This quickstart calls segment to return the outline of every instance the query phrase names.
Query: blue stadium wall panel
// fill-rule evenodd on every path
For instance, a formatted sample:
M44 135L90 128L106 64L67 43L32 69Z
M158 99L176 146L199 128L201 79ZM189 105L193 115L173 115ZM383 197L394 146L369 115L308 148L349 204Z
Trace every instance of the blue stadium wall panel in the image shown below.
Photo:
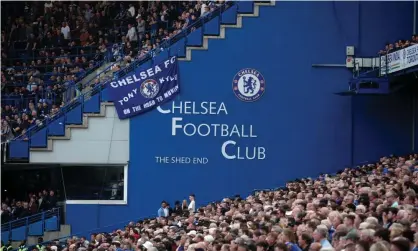
M415 96L415 101L413 105L414 105L415 109L413 109L415 113L414 122L414 132L415 130L414 137L414 152L416 152L418 148L418 94L416 95Z
M180 64L182 93L173 103L191 106L186 101L194 102L199 107L202 102L213 102L216 115L188 114L177 112L164 114L156 110L130 120L130 157L128 181L128 205L109 206L99 205L67 205L67 219L72 225L73 232L91 229L145 216L155 216L161 200L175 201L185 199L191 193L196 193L198 205L237 194L245 195L257 188L270 188L283 185L285 181L298 177L317 175L322 172L333 172L356 161L371 160L383 154L389 153L393 143L397 152L408 151L412 145L407 142L408 131L400 132L400 138L380 139L388 133L408 128L392 121L399 116L391 111L389 115L379 109L405 108L409 102L397 97L390 97L387 104L379 99L374 99L342 97L332 94L346 89L351 73L345 68L311 68L312 64L340 64L345 62L345 47L353 44L360 55L375 55L385 42L411 35L413 23L411 2L277 2L275 7L262 7L258 18L243 18L243 29L227 29L225 40L209 40L209 51L192 51L192 61ZM243 68L253 68L261 72L266 81L266 91L259 101L251 103L245 103L236 98L232 90L232 80L235 74ZM247 137L193 136L187 136L179 129L172 135L173 117L180 124L211 124L244 125L247 136L252 125L253 138ZM226 151L229 156L240 147L242 155L246 147L259 153L265 150L265 158L249 160L226 159L222 154L221 147L228 140L236 141L236 146L229 145ZM176 160L191 163L161 163L162 159L172 162L172 157L186 157ZM399 119L406 123L410 122L405 112ZM166 104L162 109L168 111L172 104ZM384 123L383 129L373 128ZM196 108L196 112L202 112L202 108ZM84 211L95 215L80 213ZM370 135L371 127L375 131Z
M398 93L385 96L357 96L353 97L353 141L352 145L353 149L353 163L360 163L372 160L376 160L383 156L387 156L391 154L404 154L409 153L412 149L412 144L413 136L412 132L413 116L412 97L406 93Z

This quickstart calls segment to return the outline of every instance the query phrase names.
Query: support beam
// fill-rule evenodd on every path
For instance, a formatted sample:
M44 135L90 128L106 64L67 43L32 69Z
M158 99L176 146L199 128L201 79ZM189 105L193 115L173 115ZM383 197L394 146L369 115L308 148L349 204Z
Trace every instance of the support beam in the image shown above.
M312 64L312 67L339 67L343 68L342 67L346 68L346 64Z

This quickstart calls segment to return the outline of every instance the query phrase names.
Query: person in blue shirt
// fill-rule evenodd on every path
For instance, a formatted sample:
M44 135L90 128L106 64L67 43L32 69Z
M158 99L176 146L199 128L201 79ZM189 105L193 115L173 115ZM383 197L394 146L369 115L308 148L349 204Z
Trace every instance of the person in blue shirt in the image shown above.
M331 243L329 242L327 238L328 236L328 229L320 227L317 227L313 234L313 237L315 241L321 244L321 248L328 248L332 247Z
M282 241L283 242L285 243L288 248L289 251L302 251L296 243L296 237L294 233L294 232L289 229L283 229L283 231L281 235Z
M169 215L169 211L167 207L167 204L164 200L161 204L161 208L158 211L158 217L168 217Z

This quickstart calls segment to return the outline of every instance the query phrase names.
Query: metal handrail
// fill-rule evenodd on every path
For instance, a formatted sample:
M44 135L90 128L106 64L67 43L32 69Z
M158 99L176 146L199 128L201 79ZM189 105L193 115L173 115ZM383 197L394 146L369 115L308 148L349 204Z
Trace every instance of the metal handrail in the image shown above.
M71 111L73 107L81 102L79 101L84 101L84 97L88 94L94 93L93 92L93 90L97 90L98 88L96 87L91 90L83 95L81 95L66 105L66 106L62 107L58 113L52 115L52 117L48 117L42 120L41 122L41 126L34 126L28 129L26 132L27 135L20 135L14 138L13 140L21 140L27 137L28 134L30 139L31 136L33 132L34 133L55 121L55 119L59 118L63 115L67 113L69 111ZM105 74L110 71L114 64L111 64L111 65L107 67L97 75ZM86 86L97 78L97 76L96 76L85 84L85 86ZM73 85L75 86L83 80L81 80L81 81ZM116 61L119 62L121 61Z
M44 220L55 216L59 216L61 208L57 207L47 211L42 212L22 218L16 219L8 222L1 225L1 232L9 231L15 228L24 226L28 227L28 225L39 221L43 221Z
M187 38L187 36L197 28L204 26L204 24L216 17L221 16L221 14L231 6L235 5L235 2L227 2L218 7L213 11L200 18L192 24L187 27L182 31L170 39L162 43L159 48L154 49L146 54L141 58L133 62L128 66L115 73L115 76L122 77L131 71L154 57L165 49L169 47L183 38ZM79 104L89 100L93 93L97 93L97 91L101 91L107 85L107 81L97 86L91 90L82 95L78 97L72 102L61 109L58 113L54 114L52 118L45 119L42 123L42 127L35 126L28 129L25 135L20 135L12 140L26 140L28 137L30 141L31 134L43 128L57 119L61 117L71 110ZM110 70L109 66L106 70ZM107 73L109 71L103 70ZM101 73L97 74L100 75Z

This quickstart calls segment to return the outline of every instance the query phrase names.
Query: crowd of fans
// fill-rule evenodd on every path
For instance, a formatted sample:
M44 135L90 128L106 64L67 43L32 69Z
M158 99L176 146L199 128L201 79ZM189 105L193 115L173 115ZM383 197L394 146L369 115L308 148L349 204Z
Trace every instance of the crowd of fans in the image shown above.
M418 242L418 197L418 153L405 157L383 157L376 163L343 170L334 175L321 175L316 179L304 178L288 182L285 188L256 192L244 199L239 196L228 198L199 208L195 207L194 195L190 196L190 204L177 202L172 210L164 201L157 217L129 223L125 228L109 233L99 233L91 235L89 239L85 237L73 237L63 242L55 241L40 245L34 249L61 251L114 251L129 250L152 251L325 251L333 250L340 251L416 251ZM24 242L21 247L26 248Z
M418 35L413 35L411 38L411 40L399 40L394 43L386 43L385 47L386 48L379 51L379 55L385 55L392 52L402 49L415 44L418 44Z
M27 200L21 201L17 201L13 199L6 198L2 201L1 208L1 220L2 224L6 223L10 221L19 219L24 218L42 211L51 210L57 207L57 198L53 190L48 191L44 190L36 195L36 193L29 193Z
M42 124L43 119L52 117L64 106L80 95L85 87L91 87L104 81L97 78L92 84L82 85L80 80L105 62L122 62L118 65L128 66L132 61L142 58L153 50L161 47L163 43L193 24L198 18L206 15L218 6L223 5L223 1L196 2L184 1L169 1L111 2L107 1L97 2L63 2L59 1L43 2L2 2L2 45L1 49L2 105L2 142L21 135L23 139L27 138L26 131L29 127Z

